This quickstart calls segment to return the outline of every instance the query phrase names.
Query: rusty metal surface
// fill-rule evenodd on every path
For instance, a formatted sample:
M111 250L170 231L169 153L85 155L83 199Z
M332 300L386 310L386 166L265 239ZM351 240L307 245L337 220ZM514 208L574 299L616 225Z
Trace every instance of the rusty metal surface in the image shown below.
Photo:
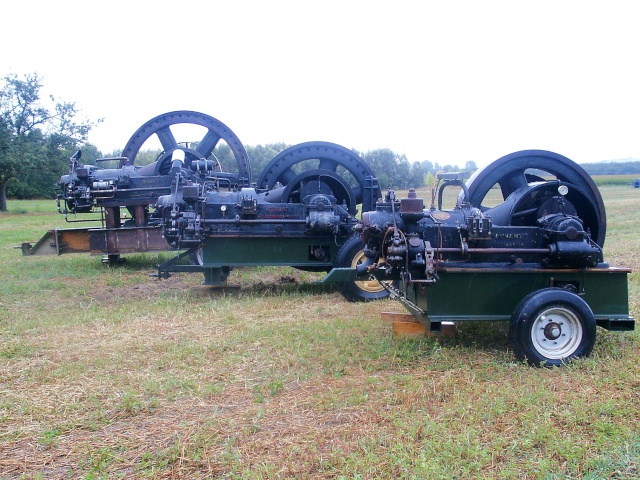
M162 227L136 227L131 228L94 229L89 231L90 252L95 255L102 254L115 254L138 253L153 251L161 251L172 250L162 236Z
M100 228L74 228L64 229L60 228L49 230L35 245L25 241L20 247L24 256L43 255L58 255L75 253L108 254L139 253L151 251L165 251L171 249L162 237L162 227L135 227L133 228L114 228L110 229Z
M70 253L89 252L89 241L88 228L71 228L69 229L53 229L48 231L39 241L32 245L28 242L24 242L21 247L24 255L58 255Z

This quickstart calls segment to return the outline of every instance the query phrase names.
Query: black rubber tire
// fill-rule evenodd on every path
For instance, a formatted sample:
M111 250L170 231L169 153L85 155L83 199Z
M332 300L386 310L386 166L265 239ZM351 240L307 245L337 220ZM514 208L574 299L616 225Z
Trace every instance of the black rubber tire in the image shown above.
M337 284L339 289L342 294L348 301L357 302L361 302L384 299L390 294L378 284L366 279L360 281L348 282L341 282ZM359 235L354 235L345 242L339 250L336 258L335 267L342 268L353 268L364 259L364 245Z
M596 339L596 322L591 308L581 297L567 290L559 288L547 288L533 292L522 300L512 315L509 335L517 358L534 366L559 367L571 359L589 356L592 350Z

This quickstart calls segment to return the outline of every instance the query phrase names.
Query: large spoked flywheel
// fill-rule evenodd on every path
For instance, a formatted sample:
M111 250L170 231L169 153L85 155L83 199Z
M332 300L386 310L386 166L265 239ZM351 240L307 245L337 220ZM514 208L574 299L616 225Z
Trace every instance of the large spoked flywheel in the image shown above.
M524 150L507 155L476 171L466 183L468 188L469 196L468 201L474 206L485 209L485 198L495 184L499 186L501 194L503 200L518 189L526 187L531 183L545 180L550 176L571 185L578 193L572 202L584 224L585 230L590 231L592 239L600 246L604 245L606 230L606 217L604 204L599 190L589 175L578 164L563 156L553 152L541 150Z
M363 211L375 209L375 202L380 196L380 190L376 182L373 191L370 187L375 176L372 170L359 156L349 149L333 143L316 141L294 145L275 156L264 169L257 182L258 188L272 189L280 185L285 186L282 201L300 201L305 194L317 191L324 193L332 193L340 203L346 203L351 214L355 215L355 205L361 203Z
M170 153L179 147L185 151L185 163L194 160L207 159L212 153L221 140L225 141L231 150L236 160L239 178L249 184L251 180L250 161L243 145L233 131L223 123L211 116L193 111L174 111L157 116L144 124L135 132L126 145L121 155L127 158L130 164L135 164L135 159L144 143L155 134L166 154L157 161L153 174L160 175L170 168ZM197 145L193 150L178 144L171 127L179 124L187 124L198 125L206 128L206 134L198 141L193 143Z

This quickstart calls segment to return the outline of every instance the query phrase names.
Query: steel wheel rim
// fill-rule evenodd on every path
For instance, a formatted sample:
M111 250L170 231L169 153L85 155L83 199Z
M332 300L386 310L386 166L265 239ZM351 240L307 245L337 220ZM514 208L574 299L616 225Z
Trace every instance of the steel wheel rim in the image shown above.
M376 281L364 280L358 280L353 283L359 287L362 291L373 294L378 293L385 289ZM364 253L364 250L360 250L354 257L351 263L351 268L355 268L364 261L366 257Z
M540 313L533 323L531 331L531 339L534 349L548 359L557 360L567 358L576 352L580 345L584 334L583 326L576 314L570 310L563 307L551 307Z

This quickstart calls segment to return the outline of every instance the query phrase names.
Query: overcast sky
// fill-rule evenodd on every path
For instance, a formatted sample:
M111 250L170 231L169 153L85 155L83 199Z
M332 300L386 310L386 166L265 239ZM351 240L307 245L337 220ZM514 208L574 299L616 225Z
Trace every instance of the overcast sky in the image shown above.
M640 3L633 1L393 1L241 1L53 1L3 2L0 35L0 76L38 72L48 92L76 104L89 119L105 118L89 138L104 153L122 149L133 132L148 119L171 110L196 110L213 116L228 125L246 146L284 141L290 144L313 140L330 141L363 151L385 147L407 156L410 161L428 160L460 165L471 159L481 166L514 151L532 148L553 150L579 162L640 157Z

